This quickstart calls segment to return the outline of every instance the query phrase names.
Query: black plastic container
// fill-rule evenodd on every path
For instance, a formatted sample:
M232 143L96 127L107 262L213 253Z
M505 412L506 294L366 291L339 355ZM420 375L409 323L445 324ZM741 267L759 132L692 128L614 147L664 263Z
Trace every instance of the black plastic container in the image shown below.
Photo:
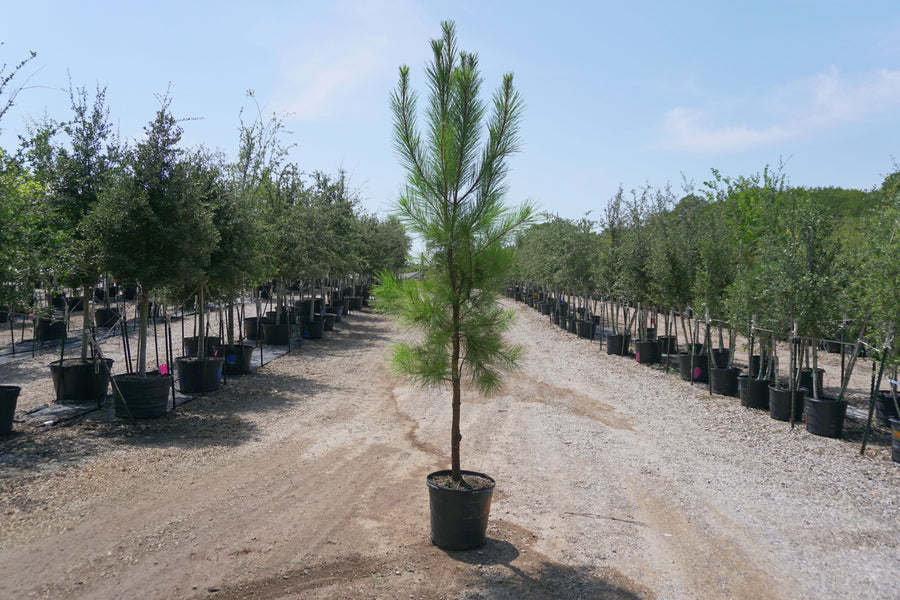
M0 385L0 435L6 435L12 433L15 410L17 403L17 399L21 390L20 386L8 385Z
M109 383L109 375L114 359L104 358L102 364L95 364L93 360L67 359L60 364L58 360L49 364L57 400L61 402L96 402L102 400L107 396Z
M433 482L433 478L450 475L449 469L428 474L427 481L431 518L431 526L432 544L446 550L468 550L483 546L486 540L486 534L491 503L495 482L492 478L484 474L470 471L462 471L463 476L475 476L489 481L490 485L481 489L465 490L467 489L453 490L441 487Z

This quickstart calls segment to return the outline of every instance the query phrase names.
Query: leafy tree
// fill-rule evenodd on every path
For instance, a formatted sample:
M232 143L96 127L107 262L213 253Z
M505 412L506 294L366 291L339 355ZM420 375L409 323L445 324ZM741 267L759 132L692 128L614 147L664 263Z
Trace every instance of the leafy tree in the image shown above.
M501 385L501 371L515 366L522 349L505 343L502 336L511 323L512 313L501 308L495 294L513 262L513 252L507 246L515 232L532 218L533 210L529 204L513 210L504 204L507 158L519 148L519 125L523 104L513 84L513 74L507 74L493 97L491 114L482 130L487 106L480 96L481 78L476 54L458 50L454 23L442 23L443 37L432 41L433 59L427 69L429 99L423 131L417 124L417 98L410 86L409 68L401 65L399 82L390 99L394 117L395 145L407 175L405 192L398 201L399 218L425 242L426 256L423 279L402 281L386 272L377 293L383 307L396 313L402 322L424 330L422 342L397 344L393 356L394 367L425 385L450 384L452 391L451 456L452 480L460 483L460 428L461 384L464 376L470 379L481 393L490 393Z
M141 379L146 379L147 329L150 296L156 291L174 282L191 280L197 271L206 267L218 239L203 183L207 168L202 154L188 155L179 146L183 130L170 112L170 97L162 97L155 117L145 128L145 138L125 154L124 168L104 195L104 200L89 214L90 226L97 231L103 265L119 280L140 284L139 309L139 340L137 358L137 371Z

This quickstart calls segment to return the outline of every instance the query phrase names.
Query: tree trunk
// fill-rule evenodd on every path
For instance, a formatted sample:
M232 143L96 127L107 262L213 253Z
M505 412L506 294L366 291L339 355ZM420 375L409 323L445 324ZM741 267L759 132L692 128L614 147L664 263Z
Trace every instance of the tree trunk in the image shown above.
M146 369L147 345L147 333L149 306L149 291L142 288L140 293L139 312L138 347L138 358L137 369L140 379L145 380L147 376Z
M91 308L92 304L89 300L91 297L91 291L87 283L82 283L83 299L83 304L82 308L83 316L83 321L81 341L81 360L86 362L91 335L91 325L93 317Z
M460 334L459 330L460 308L457 303L453 305L452 310L453 330L451 365L452 389L452 416L451 439L451 477L453 481L461 481L460 443L462 438L460 430L461 395L460 350Z

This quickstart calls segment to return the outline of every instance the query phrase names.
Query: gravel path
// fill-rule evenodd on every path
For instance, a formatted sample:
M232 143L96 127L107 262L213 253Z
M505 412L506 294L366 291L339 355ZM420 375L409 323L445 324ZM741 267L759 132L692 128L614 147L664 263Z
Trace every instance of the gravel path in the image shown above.
M494 399L463 396L463 467L489 473L497 479L487 546L471 553L443 552L429 544L425 473L447 466L450 409L445 392L419 390L388 374L388 344L403 337L387 318L362 311L344 320L343 330L302 347L159 420L134 425L90 416L0 440L0 592L2 598L562 598L895 598L900 578L900 473L882 434L864 456L859 456L859 425L850 425L845 440L820 438L706 390L626 358L606 356L598 344L567 334L531 309L509 303L520 315L509 337L527 348L524 364Z

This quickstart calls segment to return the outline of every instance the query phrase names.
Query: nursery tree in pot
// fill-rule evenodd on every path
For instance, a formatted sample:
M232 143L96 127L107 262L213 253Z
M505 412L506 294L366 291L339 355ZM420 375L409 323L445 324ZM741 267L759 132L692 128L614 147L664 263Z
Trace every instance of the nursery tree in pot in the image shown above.
M401 281L385 272L375 293L384 309L396 313L402 322L423 329L425 338L418 344L399 344L394 348L393 362L397 369L423 385L449 385L452 391L451 470L432 473L427 477L431 502L432 543L445 548L466 549L483 545L494 480L485 475L460 469L460 430L461 382L466 376L482 394L498 389L503 370L515 366L522 349L504 343L502 335L511 322L511 313L502 309L495 294L513 262L513 251L505 247L516 230L532 218L533 209L529 204L513 210L503 204L508 157L518 149L522 102L513 84L513 74L506 74L490 105L491 114L483 128L487 105L480 97L480 78L477 55L458 50L454 23L443 22L443 37L432 41L433 59L427 69L430 95L423 134L417 124L417 97L411 88L408 66L401 66L398 86L391 95L391 107L394 114L395 146L407 174L405 192L398 201L400 218L424 241L426 256L422 279ZM468 516L461 505L471 506Z
M166 95L161 98L156 117L145 128L145 137L125 157L124 168L90 216L92 228L97 231L103 263L118 280L140 284L137 365L135 376L114 376L114 383L128 407L122 414L136 416L160 416L166 412L168 391L171 385L171 375L148 373L147 332L150 297L155 291L170 283L189 280L194 272L206 265L218 239L209 208L204 202L195 177L202 169L197 157L189 157L178 147L183 131L170 111L171 99Z
M37 144L34 150L44 157L39 162L46 178L48 208L51 214L54 227L58 232L58 248L48 258L52 270L60 283L81 292L83 313L80 356L76 359L55 361L50 366L58 399L85 400L102 400L106 396L111 359L105 359L105 367L98 364L91 343L92 306L90 300L94 286L103 274L95 232L90 230L86 217L94 209L111 180L119 161L119 146L113 134L105 101L105 88L97 88L92 104L84 87L75 89L69 86L72 119L58 126L69 138L69 146L55 146L49 143Z

